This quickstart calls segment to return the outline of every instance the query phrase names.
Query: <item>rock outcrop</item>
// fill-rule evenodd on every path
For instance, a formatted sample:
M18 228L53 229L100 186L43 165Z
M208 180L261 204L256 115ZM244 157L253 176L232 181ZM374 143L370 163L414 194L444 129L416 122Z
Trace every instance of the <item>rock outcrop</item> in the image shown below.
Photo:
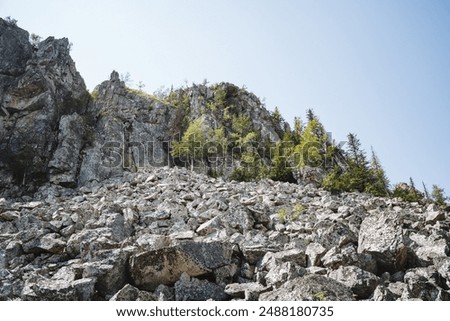
M214 88L203 85L197 85L172 92L162 99L127 87L116 71L112 72L110 79L97 86L91 96L86 90L85 85L70 56L70 43L66 38L56 39L52 37L33 45L28 41L29 33L0 18L0 195L13 196L30 195L41 185L47 182L68 187L74 187L97 183L109 178L121 176L124 171L133 171L142 167L174 165L169 153L171 141L182 135L190 121L202 117L206 129L229 128L232 115L247 115L251 121L250 127L261 137L277 141L284 130L271 120L270 113L254 94L228 83L217 84ZM233 169L232 158L226 154L221 164L231 165L221 167L220 171L226 174ZM227 101L227 120L216 112L220 93L220 105ZM212 170L212 165L199 163L198 170L205 173Z
M89 95L70 55L70 45L67 39L55 39L51 36L34 47L28 41L29 33L4 21L0 20L0 167L0 190L10 193L32 191L43 182L48 181L48 174L57 175L70 167L68 175L56 179L63 184L72 184L76 182L77 161L72 160L70 139L78 140L76 145L79 150L83 138L76 126L82 126L83 120L78 117L85 113ZM65 134L80 134L70 138Z

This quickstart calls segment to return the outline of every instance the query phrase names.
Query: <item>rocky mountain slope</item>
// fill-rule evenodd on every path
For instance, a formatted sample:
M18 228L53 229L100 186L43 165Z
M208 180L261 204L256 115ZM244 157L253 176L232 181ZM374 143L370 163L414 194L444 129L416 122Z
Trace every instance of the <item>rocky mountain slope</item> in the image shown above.
M203 175L214 168L210 163L198 168L198 173L174 166L181 160L172 158L169 143L178 135L186 131L188 120L201 119L204 127L212 131L220 128L228 138L234 134L232 120L244 117L247 135L263 138L270 143L280 141L288 126L266 110L257 97L244 89L225 83L212 86L198 85L173 91L163 99L128 88L116 71L90 95L70 56L70 45L67 39L50 38L31 45L28 33L11 22L0 19L0 300L384 300L450 300L449 212L433 204L404 202L396 198L382 198L360 193L344 193L336 195L310 184L289 184L266 179L256 182L239 182ZM231 155L224 154L225 165L234 160Z
M108 180L91 188L83 187L78 190L50 185L42 186L34 199L18 202L0 198L0 299L9 300L236 300L450 300L449 214L434 205L427 206L355 193L336 196L315 187L269 181L235 183L198 174L185 169L159 167L131 173L127 172L121 177Z

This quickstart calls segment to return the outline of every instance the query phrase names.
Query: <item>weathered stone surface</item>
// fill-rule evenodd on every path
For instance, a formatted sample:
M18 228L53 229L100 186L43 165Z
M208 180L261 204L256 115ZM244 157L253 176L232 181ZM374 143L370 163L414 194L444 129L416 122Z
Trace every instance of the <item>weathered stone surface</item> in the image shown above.
M355 266L342 266L335 270L330 272L328 276L346 285L352 290L355 295L357 299L367 299L370 297L377 286L380 279L375 275L369 272L363 270Z
M259 265L260 269L270 270L278 266L282 263L289 262L294 263L299 266L304 267L306 266L306 257L304 249L295 248L297 249L286 250L274 253L270 252L267 252L261 261Z
M437 221L441 221L445 219L445 213L442 211L433 211L426 214L426 222L430 224L433 224L437 222Z
M390 212L375 212L365 218L361 225L358 243L358 253L370 253L376 259L378 266L381 271L386 270L391 271L400 268L406 264L407 256L407 250L403 233L402 222L402 218L398 213Z
M58 145L52 156L52 158L48 164L50 176L50 182L66 186L76 186L77 182L77 177L79 165L79 154L83 146L83 138L85 134L85 127L83 118L79 114L75 113L70 115L65 115L61 117L59 124Z
M212 272L213 270L226 265L230 263L232 251L228 244L223 244L218 242L204 243L189 241L185 241L177 246L151 251L145 252L135 255L130 258L130 270L131 276L135 284L141 288L150 290L154 290L159 284L173 284L180 278L181 274L186 273L190 276L197 276Z
M51 253L55 254L62 253L67 243L59 239L58 240L59 235L55 233L49 233L41 238L32 240L23 244L22 247L25 253Z
M262 301L312 301L316 300L343 301L350 301L354 300L352 291L345 285L330 278L319 275L307 275L307 276L294 279L287 282L281 287L279 289L261 294L259 299Z
M27 300L51 300L60 301L67 300L71 301L78 300L90 300L93 298L94 292L95 279L89 278L77 280L74 270L68 267L62 267L51 278L37 277L37 281L27 281L22 293L22 299Z
M246 299L255 298L259 298L260 293L265 292L271 289L271 287L264 286L259 283L255 282L251 282L247 283L236 283L228 284L225 289L225 293L235 298Z
M403 283L398 282L396 283L390 283L386 286L387 285L381 285L377 286L377 287L373 293L373 295L372 299L375 301L393 301L400 300L403 294L403 293L407 293L407 285Z
M128 278L127 273L127 263L131 253L133 252L133 248L126 248L122 249L104 250L98 252L95 257L91 258L91 262L85 263L80 267L83 278L95 278L96 280L95 288L103 297L108 299L124 286L127 282Z
M127 284L115 294L111 297L109 301L152 301L156 300L156 297L151 293L144 291L142 291L135 287L129 284Z
M450 252L449 253L448 241L440 235L434 234L427 235L422 233L410 233L409 238L411 242L410 246L412 250L421 262L421 265L427 265L431 264L434 258L442 257L447 256Z
M39 184L46 180L49 173L49 165L58 143L58 129L61 117L73 113L84 114L89 94L86 90L83 80L76 70L75 65L70 56L69 40L65 39L55 39L51 36L38 44L35 51L28 40L28 33L17 27L7 25L2 19L0 25L1 42L0 51L1 60L0 67L0 94L1 98L0 119L0 191L8 193L18 190L12 187L17 184L22 184L30 190L36 189L35 184ZM70 156L78 161L78 151L72 150L76 156ZM68 137L59 137L66 141L72 139ZM77 164L69 171L76 171ZM80 136L78 144L82 144Z
M412 225L414 221L423 222L423 216L409 214L406 229L401 226L401 233L394 233L402 224L379 211L386 211L386 204L358 194L341 195L330 200L328 193L311 187L296 194L298 186L274 182L236 183L213 179L181 169L156 168L151 170L142 170L79 190L62 187L42 187L36 200L29 198L22 202L4 201L0 227L5 234L0 234L0 272L3 278L0 298L36 300L41 294L48 299L64 298L69 300L150 299L164 300L187 299L239 299L250 300L278 298L306 300L342 298L342 286L357 299L388 300L445 299L449 285L446 240L450 239L444 220L431 225ZM230 207L255 207L256 195L227 200L221 193L210 194L219 189L233 195L246 195L248 189L270 202L292 202L287 193L305 205L306 210L295 223L280 224L277 214L269 215L266 224L240 225L224 225L222 219ZM366 244L367 239L375 240L380 230L371 230L365 225L372 214L387 231L385 246L374 249ZM407 248L405 265L395 263L402 248L393 255L387 241L390 234L394 243L397 237L405 241ZM209 233L198 233L201 223L213 219L219 224ZM54 276L61 266L69 266L72 278ZM286 284L296 281L305 295L296 290L282 291ZM366 249L358 253L360 239L351 236L360 234L360 228L365 237L361 239ZM415 265L427 265L435 271L428 273L414 269ZM188 202L172 192L184 187ZM383 258L389 262L391 270L383 269ZM250 211L240 211L244 223ZM395 213L406 211L409 205L401 204L405 209L396 209ZM363 204L375 212L369 213L362 210ZM413 210L426 212L418 203ZM52 201L38 201L51 195ZM321 223L310 223L319 216ZM327 286L338 287L327 292ZM350 204L347 209L338 204Z
M287 281L304 275L307 271L303 268L294 263L290 262L285 262L270 269L268 273L265 276L265 278L267 285L271 285L275 287L279 287Z
M18 76L25 72L26 63L32 57L33 49L29 41L29 33L26 31L13 25L2 19L1 18L0 23L1 36L0 39L0 57L3 57L0 61L0 74L2 77L7 76Z
M402 297L405 299L419 299L429 301L450 301L450 292L442 288L442 286L447 287L443 282L434 266L424 268L419 268L411 269L407 271L404 278L407 285L408 292Z
M450 257L440 257L433 259L435 268L436 266L437 271L440 275L445 281L448 287L450 288Z
M321 264L321 259L326 252L327 252L325 247L324 247L319 243L312 243L307 246L305 253L307 257L307 266L320 266Z
M357 244L358 240L354 233L350 230L349 226L342 223L334 223L327 221L323 221L316 224L314 228L316 237L316 243L322 244L324 247L329 248L336 246L338 247L342 247L349 243Z
M224 292L224 288L218 285L207 280L200 280L195 278L191 278L187 273L183 273L180 278L175 284L175 299L178 301L204 301L209 300L222 301L227 299L228 295Z

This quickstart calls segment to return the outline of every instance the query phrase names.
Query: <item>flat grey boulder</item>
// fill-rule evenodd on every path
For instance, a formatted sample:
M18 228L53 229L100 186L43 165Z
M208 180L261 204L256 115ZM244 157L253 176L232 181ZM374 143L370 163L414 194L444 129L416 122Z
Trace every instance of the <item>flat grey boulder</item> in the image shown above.
M228 299L228 295L224 292L224 288L218 285L207 280L200 280L196 278L190 278L187 273L183 273L179 281L176 282L174 287L175 289L175 299L178 301L204 301L208 300L221 301Z
M178 245L161 249L148 251L136 254L131 257L129 263L130 274L133 281L140 289L153 290L160 284L174 284L180 277L183 273L187 273L190 277L203 275L211 272L215 269L228 265L231 261L232 251L231 245L227 243L215 242L205 243L188 240L182 242Z
M372 211L362 222L360 228L357 253L368 253L372 255L377 262L378 267L380 271L390 271L399 269L406 264L407 254L407 249L405 246L405 239L403 233L403 221L401 215L398 213L386 211Z
M375 275L369 272L365 271L358 267L354 266L342 266L335 270L329 273L329 277L330 277L348 286L353 292L355 294L357 299L368 299L372 294L377 286L379 282L379 278Z
M279 289L261 294L259 298L260 301L318 301L322 300L331 301L353 301L354 299L351 289L345 285L333 279L320 275L313 274L294 279L287 282L282 286Z

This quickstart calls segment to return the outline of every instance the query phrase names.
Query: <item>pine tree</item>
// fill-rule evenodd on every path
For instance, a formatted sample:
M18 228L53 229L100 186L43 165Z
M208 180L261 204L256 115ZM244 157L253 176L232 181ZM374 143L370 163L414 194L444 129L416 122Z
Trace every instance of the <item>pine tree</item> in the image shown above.
M376 196L387 196L389 193L389 182L387 177L373 148L371 150L372 153L371 158L371 162L369 170L369 178L366 184L365 191L372 194Z
M411 191L410 193L413 194L415 199L417 199L417 202L420 198L420 196L418 190L416 188L415 183L412 177L410 177L410 185L409 183Z
M409 184L412 189L415 190L416 190L414 181L412 177L410 177L410 184Z
M269 169L263 163L259 155L255 149L249 146L242 152L240 160L240 166L234 169L230 176L230 179L240 181L251 181L259 179L266 178L269 173Z
M176 141L172 142L172 149L171 151L172 157L180 159L182 161L186 161L190 166L192 171L194 169L194 165L196 161L203 160L207 154L205 149L207 141L207 137L204 130L203 125L203 120L200 118L191 123L185 132L180 142Z
M441 206L445 206L448 199L448 197L446 197L444 193L444 189L440 187L437 185L432 185L432 191L431 195L435 203Z
M314 120L318 120L318 119L313 110L312 109L308 109L307 112L307 119L308 123Z
M270 171L269 177L273 180L291 182L295 182L292 171L292 162L290 158L292 154L294 147L292 140L291 133L286 133L283 138L282 142L277 142L274 149L274 154L272 158L272 165Z
M232 115L232 131L231 135L230 135L235 146L242 148L246 144L255 140L257 135L253 130L251 121L249 116L241 115Z
M424 182L422 180L422 183L424 191L425 196L427 200L430 200L430 195L428 190Z
M349 158L353 163L353 165L360 167L367 167L368 162L366 158L365 153L361 148L361 144L359 140L355 134L351 133L349 133L347 137L348 137L348 152Z
M274 121L276 125L280 124L280 122L282 118L278 107L275 107L275 109L272 115Z
M348 191L348 187L345 184L346 179L345 174L344 174L342 169L338 166L334 166L334 168L327 174L322 183L322 187L327 190L332 192L333 193L338 193L346 191Z
M294 144L299 144L303 129L303 125L301 119L298 117L294 117L294 127L293 134Z
M295 148L296 165L301 168L305 166L318 167L323 167L325 163L326 154L327 150L327 138L325 130L322 124L316 119L312 119L307 125L303 131L300 139L300 143Z
M366 187L368 181L370 176L368 166L368 162L366 158L365 153L361 148L361 145L359 140L355 134L350 133L348 136L348 149L347 156L348 168L344 175L344 186L350 191L356 191L361 192L365 191Z
M208 146L207 151L208 160L212 160L216 165L220 163L226 155L227 151L227 139L223 127L218 128L213 130L210 130L207 138Z

